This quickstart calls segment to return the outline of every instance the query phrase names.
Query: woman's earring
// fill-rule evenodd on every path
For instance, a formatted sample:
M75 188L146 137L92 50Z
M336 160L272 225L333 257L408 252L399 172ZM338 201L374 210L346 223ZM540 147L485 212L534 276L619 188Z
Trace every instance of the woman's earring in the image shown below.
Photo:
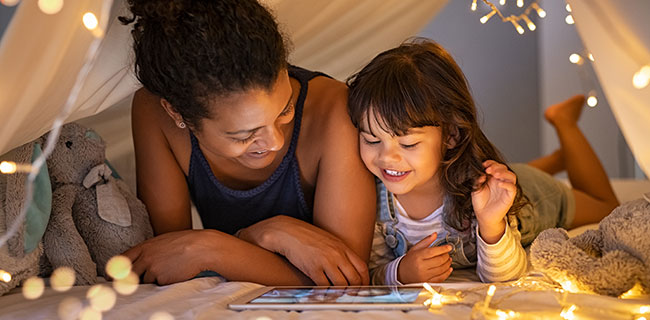
M177 122L177 126L182 129L186 128L186 124L182 121L178 123Z

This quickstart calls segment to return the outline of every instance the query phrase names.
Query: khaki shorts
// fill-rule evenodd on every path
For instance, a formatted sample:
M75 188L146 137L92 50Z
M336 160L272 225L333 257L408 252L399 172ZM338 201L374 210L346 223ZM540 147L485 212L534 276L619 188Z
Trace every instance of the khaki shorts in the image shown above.
M521 242L523 246L530 245L539 233L546 229L559 227L567 229L573 221L575 214L575 199L571 190L568 186L542 171L528 165L519 163L508 164L511 169L517 176L518 181L524 193L528 198L532 205L526 205L520 212L518 216L519 228L522 237Z

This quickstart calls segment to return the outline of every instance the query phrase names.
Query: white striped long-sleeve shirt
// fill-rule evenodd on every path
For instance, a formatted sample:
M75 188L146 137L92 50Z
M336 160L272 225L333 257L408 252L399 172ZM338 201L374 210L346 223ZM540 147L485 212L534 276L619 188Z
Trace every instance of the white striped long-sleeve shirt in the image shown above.
M527 271L527 260L526 253L520 242L521 235L518 230L516 217L512 216L507 218L506 230L500 240L494 244L487 244L481 239L478 226L474 229L477 248L476 257L477 274L483 282L499 282L517 279ZM396 257L391 249L386 245L382 230L382 226L378 223L375 228L370 262L371 280L373 284L401 285L397 278L399 264L403 256ZM447 230L443 226L442 207L423 219L419 220L410 219L397 200L395 204L398 222L396 227L407 239L409 248L420 240L434 232L438 232L438 239L444 239L447 235ZM454 268L470 267L474 265L465 265L454 260Z

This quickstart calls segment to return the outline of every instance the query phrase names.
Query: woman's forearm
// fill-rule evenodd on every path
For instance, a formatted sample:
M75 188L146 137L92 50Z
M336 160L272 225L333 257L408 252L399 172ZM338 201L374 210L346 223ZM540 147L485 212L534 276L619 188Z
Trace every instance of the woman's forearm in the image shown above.
M203 265L209 269L218 273L227 279L233 281L243 281L254 282L266 285L312 285L312 281L291 264L283 257L255 245L226 234L213 230L204 230L218 247L213 254L205 255Z

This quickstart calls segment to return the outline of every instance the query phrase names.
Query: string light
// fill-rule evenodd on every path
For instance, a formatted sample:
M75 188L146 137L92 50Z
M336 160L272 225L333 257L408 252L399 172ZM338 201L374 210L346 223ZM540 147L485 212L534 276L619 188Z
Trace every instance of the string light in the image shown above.
M90 12L86 12L83 16L82 20L84 25L87 29L92 31L96 29L98 25L98 21L96 16L92 13Z
M109 276L116 280L120 280L126 278L131 271L132 265L130 259L124 256L119 255L113 257L107 262L106 267L106 271Z
M50 283L52 288L56 291L60 292L64 292L70 289L74 285L75 281L75 272L72 268L68 267L60 267L54 270L50 278Z
M30 172L32 171L32 167L30 164L26 164L16 163L12 161L3 161L1 162L0 163L0 173L5 174L13 174L19 172Z
M7 283L11 281L12 277L10 273L4 270L0 269L0 281Z
M590 107L595 107L597 105L598 101L597 96L596 98L595 93L590 93L590 94L587 99L587 105Z
M569 320L573 320L575 319L574 310L576 310L577 307L574 305L572 305L568 308L564 308L561 312L560 316L564 319Z
M648 65L645 65L633 75L633 86L638 89L642 89L646 87L650 84L650 64L646 64Z
M594 57L592 53L588 53L588 57L590 61L594 62L595 61Z
M570 25L573 25L575 22L572 15L570 14L565 17L565 22Z
M38 6L41 11L46 14L51 15L58 13L62 9L63 5L63 0L38 0Z
M477 7L477 0L473 0L471 4L471 8L470 6L471 11L476 11Z
M570 4L567 3L565 7L565 10L568 12L572 12L572 8L571 8Z
M497 11L493 10L479 19L482 24L485 24L496 12Z
M581 65L583 61L582 57L578 54L576 53L572 53L569 57L569 61L574 64L577 64Z
M502 7L503 6L506 4L506 0L500 0L499 3Z
M80 313L83 308L83 304L78 298L72 297L66 297L60 302L57 312L60 319L66 319L64 320L70 319L70 320L74 319L78 319Z
M526 16L525 15L521 18L526 22L527 26L528 27L530 31L534 31L536 29L536 25Z
M481 0L491 8L491 11L487 14L481 17L479 21L484 24L495 14L499 16L503 22L510 22L519 34L523 34L525 30L519 23L519 21L525 22L529 30L533 31L536 29L536 25L533 22L528 16L532 10L535 10L540 18L544 18L546 16L546 12L538 5L536 1L532 2L524 11L522 14L516 16L512 15L505 17L497 7L490 1L486 0ZM517 5L522 8L524 4L523 0L518 0ZM476 1L473 0L471 8L473 12L475 10L474 5ZM500 0L499 4L505 5L505 0Z
M6 6L11 7L16 5L17 3L18 5L19 0L0 0L0 4L1 3Z
M110 288L100 284L91 287L88 291L86 297L90 301L90 305L93 309L97 311L104 312L108 311L113 308L116 302L117 296L115 292Z

